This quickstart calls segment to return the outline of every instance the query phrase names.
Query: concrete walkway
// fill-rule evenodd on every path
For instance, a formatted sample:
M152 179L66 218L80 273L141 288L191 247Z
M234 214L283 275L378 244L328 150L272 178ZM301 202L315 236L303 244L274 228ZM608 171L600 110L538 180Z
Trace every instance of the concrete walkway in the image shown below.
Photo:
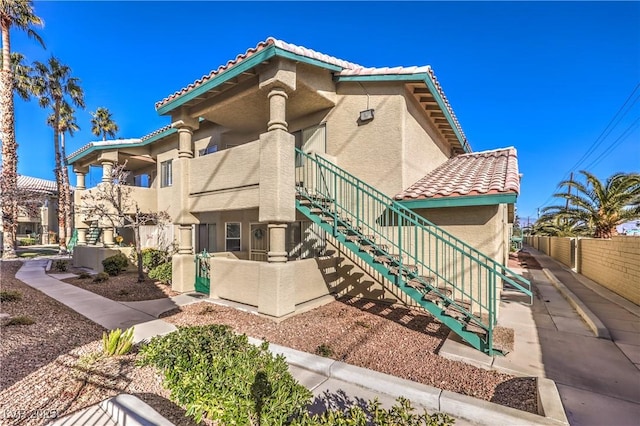
M313 392L315 397L328 396L333 403L343 406L350 403L360 404L377 397L384 407L390 408L399 396L408 397L419 412L423 407L430 411L444 411L456 418L456 425L535 424L561 425L565 423L556 416L547 418L466 396L457 394L340 362L275 345L270 345L272 352L282 354L286 357L294 377ZM176 330L173 325L157 318L161 313L176 307L203 300L183 294L170 299L139 302L117 302L65 283L46 273L47 259L26 261L16 277L108 329L135 326L134 334L136 342ZM150 408L136 397L124 396L119 399L104 401L101 405L91 407L56 421L54 425L125 424L133 423L133 416L144 417ZM122 399L127 401L128 418L113 422L106 407L113 406L122 414ZM548 407L550 412L558 412L558 407Z
M538 327L545 375L556 382L571 425L640 425L640 308L585 277L574 273L562 264L530 247L526 247L527 251L534 256L544 270L569 290L569 296L577 299L579 305L586 307L587 314L596 318L589 318L582 314L584 329L577 331L578 324L572 324L572 328L565 328L567 321L549 306L548 300L558 297L558 290L549 289L549 281L540 275L538 270L533 270L539 303L533 305L534 318ZM599 338L595 336L588 322L599 322L605 326L611 339Z
M574 273L548 256L530 247L524 247L541 265L542 269L531 268L517 272L529 274L535 294L532 306L521 304L517 296L508 295L500 304L499 324L515 329L514 351L503 357L490 357L473 350L455 338L448 339L442 347L440 355L512 374L550 379L555 382L570 424L582 426L595 425L634 426L640 424L640 372L638 368L640 357L640 308L582 276Z

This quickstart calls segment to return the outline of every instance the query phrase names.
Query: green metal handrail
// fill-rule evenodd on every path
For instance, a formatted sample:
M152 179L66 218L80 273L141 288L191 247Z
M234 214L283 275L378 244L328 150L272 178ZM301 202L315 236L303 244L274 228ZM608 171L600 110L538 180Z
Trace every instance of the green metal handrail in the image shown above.
M467 314L490 332L496 321L496 286L499 279L532 298L530 282L481 252L448 233L366 183L318 155L312 156L296 148L298 171L298 188L312 195L330 199L333 204L333 225L334 237L338 231L338 220L348 221L354 230L364 236L370 236L378 247L383 247L386 253L395 255L400 268L414 273L408 274L398 274L399 278L428 276L430 280L422 280L445 300L463 310L457 301L468 301L472 303Z

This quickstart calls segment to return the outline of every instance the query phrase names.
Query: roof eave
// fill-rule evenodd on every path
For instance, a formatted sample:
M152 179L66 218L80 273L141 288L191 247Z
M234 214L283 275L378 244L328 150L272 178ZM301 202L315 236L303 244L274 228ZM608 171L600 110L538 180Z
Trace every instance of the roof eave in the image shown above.
M444 197L396 200L401 204L410 209L431 208L456 207L481 206L504 204L515 204L518 196L515 192L507 192L509 193L486 194L480 195Z
M67 157L67 161L70 165L82 159L92 153L98 151L126 148L132 148L145 146L165 137L177 132L177 129L173 128L169 128L149 138L137 143L106 145L93 145L86 150L72 156Z
M325 68L335 72L341 71L343 68L339 66L327 63L323 61L294 53L273 45L271 45L263 50L236 64L230 68L215 76L205 83L185 93L180 95L157 108L158 115L167 115L184 104L232 79L264 62L276 56L298 62L303 62L312 65Z
M353 75L337 76L336 81L341 82L358 81L356 82L371 81L395 81L414 82L418 81L426 84L437 103L440 109L443 113L449 125L454 132L459 143L465 153L470 153L471 149L465 138L460 132L443 99L430 77L429 73L419 73L415 74L391 74L369 75Z

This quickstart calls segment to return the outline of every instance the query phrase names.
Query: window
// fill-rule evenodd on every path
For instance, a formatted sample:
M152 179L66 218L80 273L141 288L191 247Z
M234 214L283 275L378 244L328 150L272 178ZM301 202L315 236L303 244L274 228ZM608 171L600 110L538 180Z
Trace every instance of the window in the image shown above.
M203 156L209 154L214 153L218 151L218 145L216 144L208 146L206 148L199 150L199 156Z
M172 186L172 160L168 160L161 163L161 187L167 187Z
M148 188L149 186L150 179L148 174L140 174L142 175L138 175L134 176L134 186L139 187L143 187Z
M241 251L241 223L237 222L227 222L225 228L225 251Z

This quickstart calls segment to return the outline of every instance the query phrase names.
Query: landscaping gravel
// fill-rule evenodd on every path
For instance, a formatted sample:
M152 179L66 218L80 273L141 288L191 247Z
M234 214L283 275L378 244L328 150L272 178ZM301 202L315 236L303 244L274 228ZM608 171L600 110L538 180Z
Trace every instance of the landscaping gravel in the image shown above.
M61 417L121 393L130 393L142 399L175 424L193 426L194 422L184 417L185 410L170 401L168 392L162 388L160 378L151 367L135 367L135 354L113 358L98 358L95 354L100 352L103 328L13 277L23 262L3 260L0 264L0 291L13 290L21 293L23 299L0 304L0 314L8 314L0 323L0 425L46 425L54 416ZM184 307L166 314L164 319L177 325L228 324L236 331L310 353L320 353L345 362L532 412L537 412L535 378L518 378L448 360L436 355L448 332L447 328L424 312L402 306L351 298L344 298L280 322L253 314L204 302ZM136 286L135 275L126 274L104 284L82 283L89 289L105 296L115 298L120 290L126 290L138 300L156 299L160 291L167 296L160 284ZM7 326L7 321L18 316L27 316L35 321L32 325Z

